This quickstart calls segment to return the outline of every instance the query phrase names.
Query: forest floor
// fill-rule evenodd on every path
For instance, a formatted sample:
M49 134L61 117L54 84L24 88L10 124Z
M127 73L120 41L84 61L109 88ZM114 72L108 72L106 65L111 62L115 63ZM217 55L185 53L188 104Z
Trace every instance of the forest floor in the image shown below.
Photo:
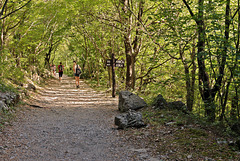
M50 160L103 161L119 161L144 160L149 161L172 160L240 160L240 153L232 151L227 144L218 144L216 139L221 140L217 135L196 125L183 125L184 121L176 124L169 116L176 117L174 112L170 113L164 113L164 111L154 112L150 109L143 111L144 115L165 122L162 124L155 125L154 122L149 122L145 128L137 129L131 128L124 130L117 130L114 124L114 117L119 114L118 107L118 98L113 98L105 93L96 92L81 80L80 84L80 88L76 88L74 79L64 75L62 83L56 79L52 79L46 82L46 86L39 87L35 93L32 93L30 98L24 101L27 102L21 106L21 110L17 112L16 118L0 133L0 160L40 160L45 161Z
M114 124L114 117L119 114L118 109L118 99L109 96L103 93L96 92L81 80L80 84L80 88L76 88L74 79L64 75L62 82L59 82L58 79L52 79L46 82L46 86L38 88L36 93L33 92L30 97L23 106L21 111L19 111L16 117L0 134L0 160L34 160L51 161L56 160L100 161L152 160L159 160L153 157L150 152L143 148L139 149L125 139L116 128Z

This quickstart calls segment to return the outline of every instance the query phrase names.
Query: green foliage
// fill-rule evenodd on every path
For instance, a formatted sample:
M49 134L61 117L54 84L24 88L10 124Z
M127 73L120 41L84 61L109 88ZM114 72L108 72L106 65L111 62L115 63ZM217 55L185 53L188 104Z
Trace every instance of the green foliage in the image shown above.
M1 77L0 79L0 92L9 92L9 91L13 92L17 92L15 88L13 88L15 87L10 84L7 84Z
M187 103L186 97L188 92L187 82L192 83L194 103L192 113L205 119L205 109L199 89L198 81L197 59L197 49L198 37L195 19L198 14L198 1L192 1L188 3L196 17L190 15L188 9L182 1L172 0L151 1L147 0L143 1L133 0L125 14L122 9L123 4L118 1L101 0L97 1L91 0L53 0L49 1L39 0L33 0L30 4L6 18L0 22L4 35L0 55L0 80L10 80L16 84L21 84L24 80L25 72L40 74L52 64L58 65L61 60L65 68L64 74L72 75L73 60L77 61L83 70L82 78L88 79L89 83L100 90L109 90L111 86L111 70L106 65L106 60L111 58L112 52L118 60L125 60L125 68L116 68L117 91L125 90L127 69L126 64L126 36L129 31L130 44L132 55L137 54L134 60L136 79L134 92L143 97L149 105L157 95L161 94L169 101L180 101ZM225 8L227 4L223 1L214 0L204 3L203 7L206 32L206 51L202 53L203 58L210 81L210 87L214 86L221 70L222 55L226 53L226 61L222 83L214 101L216 105L216 118L220 120L222 113L227 119L234 120L239 119L239 101L235 109L232 105L233 100L239 100L239 80L240 70L238 65L240 60L238 38L238 16L232 17L229 30L230 34L229 40L225 44ZM22 5L26 2L24 1L19 2L14 0L8 3L6 14ZM235 13L238 7L237 1L231 1L231 14ZM138 18L140 2L143 2L143 11L140 21ZM226 47L228 52L224 53Z

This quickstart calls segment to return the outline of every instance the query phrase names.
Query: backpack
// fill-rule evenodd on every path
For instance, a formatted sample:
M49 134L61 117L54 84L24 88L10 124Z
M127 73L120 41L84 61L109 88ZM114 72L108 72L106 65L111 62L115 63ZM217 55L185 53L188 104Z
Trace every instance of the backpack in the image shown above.
M77 65L76 70L76 74L79 74L77 75L81 74L81 69L80 71L79 65Z
M59 67L60 72L61 71L63 71L63 68L61 64Z

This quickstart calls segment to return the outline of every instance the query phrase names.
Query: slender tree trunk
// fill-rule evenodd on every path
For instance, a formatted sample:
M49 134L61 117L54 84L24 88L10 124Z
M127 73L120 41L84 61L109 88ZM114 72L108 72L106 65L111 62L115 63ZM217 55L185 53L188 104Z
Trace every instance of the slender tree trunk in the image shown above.
M100 86L100 80L99 80L99 62L97 62L97 65L96 65L97 66L97 86ZM98 60L97 60L98 61Z
M127 90L131 89L132 84L131 80L132 82L132 70L133 66L132 62L132 58L131 54L132 56L130 45L130 41L129 43L128 38L125 38L125 43L124 41L125 46L126 62L127 71L126 72L126 88Z
M87 55L89 55L88 51L87 40L86 36L84 35L85 48L86 52L86 59L88 70L89 76L92 81L91 71L91 68L89 60L89 56Z
M192 111L194 103L195 93L195 89L196 73L196 69L197 69L195 61L196 59L195 55L196 56L195 42L195 38L194 40L192 52L191 58L192 62L192 69L191 73L192 77L191 84L191 89L190 91L191 95L191 99L189 105L190 103L189 107L191 111Z
M112 97L115 97L116 93L115 90L116 92L116 87L115 72L115 56L113 52L112 54Z
M132 54L131 37L131 27L132 23L131 18L132 20L132 15L129 11L128 9L129 7L129 0L124 0L122 1L123 5L123 13L125 18L124 19L124 23L128 25L126 26L125 26L124 43L125 47L126 63L127 70L126 73L126 89L128 90L132 88L132 84L133 68Z
M52 44L51 44L48 51L45 56L45 68L50 69L50 63L51 53L53 48Z
M109 79L108 83L108 87L111 88L112 85L111 80L111 70L110 66L106 67L108 68L108 81Z
M235 88L236 92L236 97L235 95L236 105L237 112L238 122L240 119L240 114L239 101L239 96L238 92L239 88L239 85Z
M141 0L138 4L139 5L138 10L138 16L136 22L136 32L133 42L131 36L132 36L133 20L133 16L132 12L134 11L130 11L130 9L129 0L124 0L122 1L123 5L124 17L125 17L124 22L129 26L125 26L124 42L125 46L126 64L127 68L126 75L126 88L127 90L136 88L135 87L136 77L135 66L136 58L138 54L140 51L141 47L140 28L140 23L143 13L144 1Z
M2 54L4 47L4 33L5 23L5 19L2 19L4 20L0 20L2 21L1 34L1 42L0 55L2 59L3 62L3 54Z
M193 79L191 79L189 68L187 63L184 63L185 74L186 82L186 88L187 92L186 96L187 108L188 111L192 111L193 107L194 99L194 85L195 83L191 81L196 81ZM191 76L195 77L194 75Z
M229 37L230 19L230 0L227 0L226 5L225 22L225 30L224 47L223 52L221 58L221 63L219 69L219 75L217 79L216 83L213 89L213 94L219 91L221 87L224 74L225 67L226 65L227 51L229 47L229 43L228 41ZM226 91L224 92L222 92L226 94L221 98L226 100L221 100L222 110L222 115L220 119L223 119L223 116L224 114L228 96L229 87L231 83L231 80L233 76L231 72L231 77L230 77L228 82L227 84Z
M203 101L204 101L205 109L206 116L207 116L209 121L212 122L215 120L215 104L214 100L215 94L212 94L211 88L210 85L209 77L206 71L205 59L204 54L205 56L205 46L206 34L204 24L204 0L199 0L198 8L199 6L198 13L198 17L196 21L198 30L198 48L197 57L199 72L198 77L199 75L199 90L201 94Z
M236 67L238 64L238 56L240 56L240 51L239 47L240 41L240 9L238 12L238 35L237 50L236 63ZM235 88L235 95L236 105L237 113L238 121L240 120L240 116L239 101L239 93L238 95L239 87L240 87L238 84ZM240 1L238 0L238 9L240 6ZM239 70L239 67L238 68Z
M143 81L143 77L140 77L140 82L138 91L140 92L142 89ZM141 66L140 73L141 76L143 73L143 69L144 71L143 67L143 63Z
M195 43L193 43L193 47L191 55L192 70L190 74L190 67L184 55L184 51L185 50L181 49L181 45L180 48L180 55L182 62L184 66L185 71L186 85L187 95L186 93L187 109L188 111L192 111L193 109L194 100L195 84L195 74L196 70L195 59Z
M239 85L237 85L233 88L235 88L235 95L232 99L231 106L231 111L230 115L232 120L240 121L239 120L240 116L239 103L239 97L238 93L239 89ZM236 51L235 64L233 68L230 68L231 72L231 75L234 71L235 73L235 70L239 70L238 63L238 57L240 54L240 48L239 50L240 44L240 10L238 10L238 32L237 36ZM238 0L238 9L240 6L240 1Z

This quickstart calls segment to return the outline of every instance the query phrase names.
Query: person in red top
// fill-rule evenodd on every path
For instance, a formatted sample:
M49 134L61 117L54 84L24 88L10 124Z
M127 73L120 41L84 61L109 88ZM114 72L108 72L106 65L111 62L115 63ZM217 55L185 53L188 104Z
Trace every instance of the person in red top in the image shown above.
M61 61L59 66L58 64L59 76L59 80L61 83L63 74L64 66L62 64L62 63Z

